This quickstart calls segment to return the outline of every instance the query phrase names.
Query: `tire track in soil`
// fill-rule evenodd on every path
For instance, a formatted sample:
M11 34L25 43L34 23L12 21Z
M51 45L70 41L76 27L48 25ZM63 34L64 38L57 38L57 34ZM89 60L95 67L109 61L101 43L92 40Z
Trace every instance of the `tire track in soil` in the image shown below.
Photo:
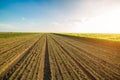
M44 68L44 75L43 80L51 80L52 79L51 76L50 63L49 56L48 47L47 34L46 37L46 46L45 55Z

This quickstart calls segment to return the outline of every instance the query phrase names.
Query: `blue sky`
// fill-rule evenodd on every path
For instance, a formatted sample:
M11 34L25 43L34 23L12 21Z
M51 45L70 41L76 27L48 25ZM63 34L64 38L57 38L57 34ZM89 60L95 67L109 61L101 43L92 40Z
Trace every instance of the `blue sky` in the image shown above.
M114 33L119 32L118 29L120 24L119 23L120 2L115 0L116 1L108 0L65 0L0 0L0 31L15 32L15 31L24 32L78 32L103 33L107 32ZM109 31L104 30L102 29L106 29ZM117 29L112 29L115 28ZM117 27L116 25L117 23Z

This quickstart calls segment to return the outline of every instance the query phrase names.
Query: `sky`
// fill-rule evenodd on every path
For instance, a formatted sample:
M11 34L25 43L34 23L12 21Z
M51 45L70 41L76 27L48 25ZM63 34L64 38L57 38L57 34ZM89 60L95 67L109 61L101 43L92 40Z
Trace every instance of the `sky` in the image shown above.
M88 33L120 33L120 1L118 0L0 0L0 32L67 32Z

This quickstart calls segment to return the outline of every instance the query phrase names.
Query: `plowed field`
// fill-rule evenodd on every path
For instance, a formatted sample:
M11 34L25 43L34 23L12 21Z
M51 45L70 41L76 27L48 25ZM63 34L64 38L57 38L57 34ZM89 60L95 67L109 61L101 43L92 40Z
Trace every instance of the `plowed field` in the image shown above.
M46 33L48 34L38 34L26 36L15 38L0 39L0 80L120 80L120 42L109 41L105 40L94 39L78 37L61 35L57 34L52 34Z

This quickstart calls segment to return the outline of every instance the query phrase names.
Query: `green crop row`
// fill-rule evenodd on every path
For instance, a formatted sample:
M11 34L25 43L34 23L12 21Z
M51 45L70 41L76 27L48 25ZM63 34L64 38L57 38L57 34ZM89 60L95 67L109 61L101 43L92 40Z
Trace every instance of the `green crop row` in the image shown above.
M7 38L16 37L28 35L34 34L36 33L20 33L14 32L16 33L12 32L0 32L0 38Z
M100 34L94 33L61 33L59 34L71 36L83 37L92 38L99 39L103 39L113 41L120 41L120 34L102 34L98 33Z

